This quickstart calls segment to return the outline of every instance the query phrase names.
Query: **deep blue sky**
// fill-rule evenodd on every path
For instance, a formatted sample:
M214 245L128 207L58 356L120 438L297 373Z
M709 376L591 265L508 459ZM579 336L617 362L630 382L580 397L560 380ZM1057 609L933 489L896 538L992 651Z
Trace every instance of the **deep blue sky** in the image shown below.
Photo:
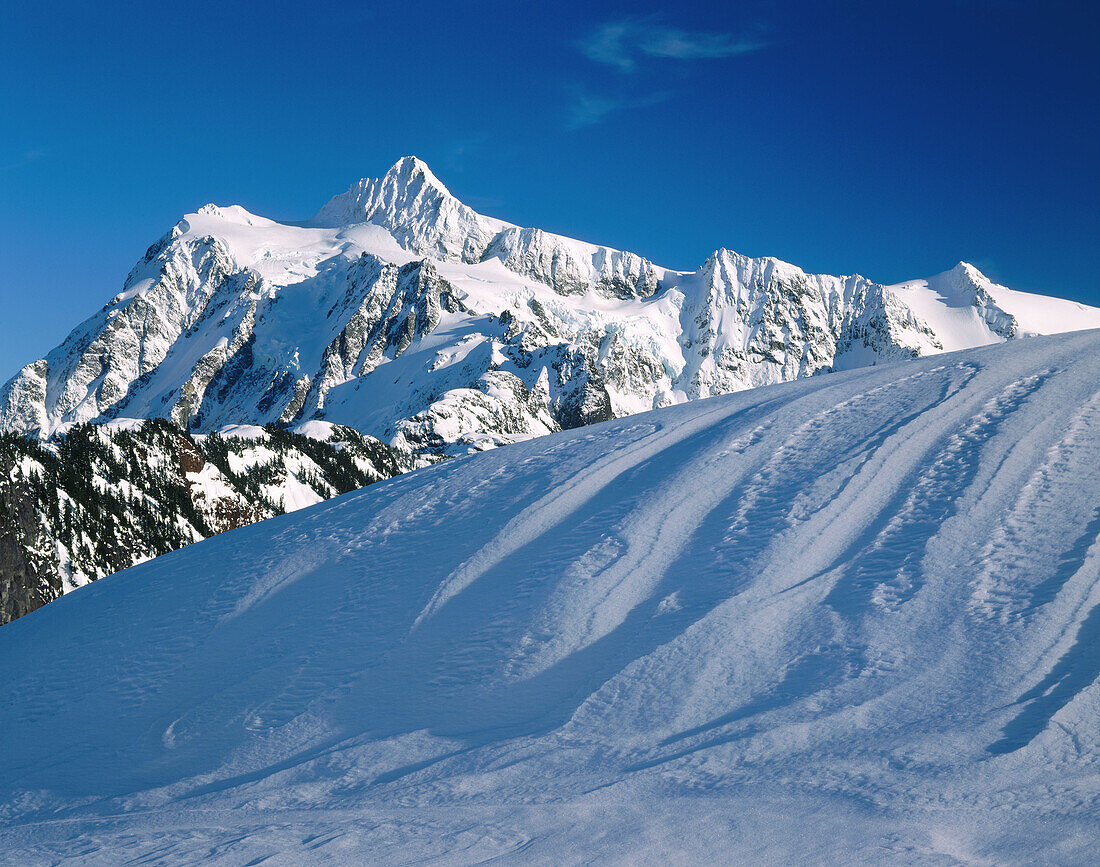
M0 381L42 354L119 289L133 262L183 214L208 202L235 203L274 219L303 219L358 177L378 175L404 153L422 156L454 193L485 214L635 251L672 268L696 268L716 246L783 258L815 271L858 273L886 282L938 272L965 258L1008 285L1100 304L1100 63L1091 4L994 0L696 3L496 2L119 4L43 2L0 7Z

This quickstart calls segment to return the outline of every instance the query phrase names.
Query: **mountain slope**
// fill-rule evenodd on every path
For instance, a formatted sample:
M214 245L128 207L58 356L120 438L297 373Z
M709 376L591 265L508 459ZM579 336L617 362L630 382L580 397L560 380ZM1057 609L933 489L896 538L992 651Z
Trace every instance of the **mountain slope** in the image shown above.
M407 156L379 179L364 179L333 199L308 224L280 224L233 207L207 206L188 216L148 250L117 295L46 357L30 364L0 390L0 429L45 437L71 423L123 417L166 417L193 431L211 431L227 425L327 419L424 455L459 454L612 417L827 371L897 360L1026 336L1100 326L1100 310L998 287L965 262L938 277L887 287L860 277L813 275L774 259L754 259L718 249L696 273L674 272L632 254L481 216L452 196L422 161Z
M297 513L236 530L104 579L0 629L8 699L1 705L0 844L15 859L209 860L222 863L476 861L510 853L514 861L642 860L1082 862L1100 845L1100 543L1100 332L1093 331L851 371L681 405L446 462Z

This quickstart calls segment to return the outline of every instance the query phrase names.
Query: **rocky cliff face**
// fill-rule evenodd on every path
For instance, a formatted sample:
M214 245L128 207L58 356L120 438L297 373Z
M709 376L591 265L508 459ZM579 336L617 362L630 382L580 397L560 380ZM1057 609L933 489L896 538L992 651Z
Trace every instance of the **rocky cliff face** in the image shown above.
M51 554L45 525L41 516L41 503L33 480L26 475L34 467L10 437L0 437L0 624L22 616L58 597L62 593L61 578Z
M0 435L0 623L20 617L75 587L201 539L353 490L410 468L409 457L348 429L319 424L306 436L281 429L233 428L222 434L194 436L168 420L77 426L45 443L10 434Z
M1041 332L1100 326L1100 310L1008 291L965 263L936 277L887 287L862 277L809 274L785 262L717 250L696 273L670 271L634 254L515 226L479 214L453 197L422 162L408 156L379 179L362 180L331 200L308 224L282 225L233 207L207 206L188 216L152 247L131 272L121 292L45 358L31 363L0 390L0 429L45 437L74 423L124 417L167 418L189 431L204 432L239 423L292 425L316 419L345 424L428 459L441 454L459 454L582 424L696 398L857 366L893 361Z

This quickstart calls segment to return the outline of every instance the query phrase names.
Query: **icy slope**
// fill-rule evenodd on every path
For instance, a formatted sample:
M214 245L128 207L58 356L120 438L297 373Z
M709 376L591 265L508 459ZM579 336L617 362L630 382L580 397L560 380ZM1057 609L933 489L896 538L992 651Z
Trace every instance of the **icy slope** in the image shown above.
M590 857L845 861L1082 861L1100 842L1100 331L1086 332L853 371L705 400L526 442L421 470L294 514L233 531L106 578L0 629L6 700L0 704L0 848L16 859L262 862L473 861L511 852L516 860L581 861Z
M454 197L422 161L406 156L380 178L359 180L303 225L280 224L235 207L206 206L182 220L135 265L122 290L45 358L31 363L0 389L0 429L47 436L66 424L119 417L166 417L194 431L210 431L231 424L322 419L346 425L422 455L466 452L697 398L843 369L981 345L1024 335L1100 327L1100 311L1070 302L1004 290L964 263L939 276L888 287L858 276L813 275L784 262L718 250L695 273L674 272L629 253L483 217Z

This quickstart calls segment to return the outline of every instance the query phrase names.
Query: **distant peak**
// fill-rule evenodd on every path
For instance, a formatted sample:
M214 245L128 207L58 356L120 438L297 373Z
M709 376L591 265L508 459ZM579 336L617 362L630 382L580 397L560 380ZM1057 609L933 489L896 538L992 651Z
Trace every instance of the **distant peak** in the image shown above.
M211 203L202 207L195 212L195 216L212 217L225 222L249 226L266 226L273 225L273 221L253 214L240 205L219 206Z
M748 258L736 251L725 247L720 247L714 251L708 259L708 261L716 262L723 259L735 260Z
M446 197L451 197L451 193L424 161L415 156L409 155L401 158L388 169L384 176L378 179L361 179L356 186L361 188L376 187L388 189L399 195L404 191L412 189L417 190L428 189Z
M313 223L330 224L369 221L377 214L383 214L389 222L400 222L404 213L410 210L420 210L427 201L437 209L440 203L453 200L451 193L435 175L424 161L410 154L401 158L388 169L383 176L376 178L364 178L352 184L348 191L334 197L325 205L314 219Z
M386 173L385 178L414 180L422 177L427 183L445 190L446 189L424 161L413 155L401 157Z
M974 280L978 279L983 280L988 279L978 268L970 263L961 260L948 272Z
M263 218L252 214L240 205L227 205L221 206L213 203L209 203L195 211L195 216L215 218L220 221L248 225L254 225L258 222L263 223L271 222Z
M708 259L703 268L723 267L737 269L745 269L760 273L774 273L784 276L805 275L805 271L797 265L772 257L753 257L721 246Z

